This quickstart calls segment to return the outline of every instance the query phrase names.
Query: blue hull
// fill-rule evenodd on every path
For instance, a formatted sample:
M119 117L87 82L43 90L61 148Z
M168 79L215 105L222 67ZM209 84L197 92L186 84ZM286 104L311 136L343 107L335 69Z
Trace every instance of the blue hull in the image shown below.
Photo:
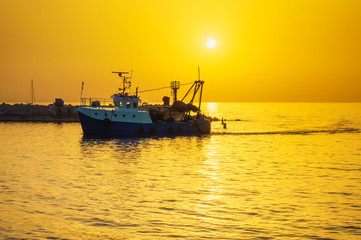
M185 122L178 122L152 123L148 124L142 123L135 123L119 122L100 120L94 119L82 113L78 112L82 128L85 135L89 136L112 137L128 138L131 137L151 137L178 136L185 136L200 135L199 130L195 127L193 123Z

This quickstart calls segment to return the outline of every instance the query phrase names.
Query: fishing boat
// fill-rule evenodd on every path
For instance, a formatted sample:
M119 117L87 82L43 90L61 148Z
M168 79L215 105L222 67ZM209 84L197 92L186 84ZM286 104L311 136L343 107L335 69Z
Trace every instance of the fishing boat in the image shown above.
M209 134L211 130L209 118L202 114L200 109L201 105L203 87L204 81L199 80L192 82L192 85L182 100L177 101L177 91L182 84L178 81L171 82L171 87L174 99L173 104L169 103L170 97L163 97L163 104L159 104L151 105L146 102L142 102L138 94L138 87L134 95L129 92L131 85L131 77L128 72L112 72L119 75L122 80L122 88L116 93L111 96L112 102L110 105L102 104L98 101L94 99L88 99L82 98L82 106L78 108L78 113L82 129L85 136L117 137L121 138L142 137L188 136ZM199 98L198 107L192 103L198 95ZM188 95L191 99L187 104L184 101Z

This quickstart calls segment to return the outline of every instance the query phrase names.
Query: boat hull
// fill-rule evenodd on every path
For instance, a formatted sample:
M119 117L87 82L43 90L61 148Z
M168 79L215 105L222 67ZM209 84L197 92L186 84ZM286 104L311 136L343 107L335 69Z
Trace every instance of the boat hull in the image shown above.
M111 121L108 119L101 120L93 118L85 114L78 112L80 121L85 136L113 137L127 138L134 137L146 137L183 136L202 135L198 129L193 122L174 122L152 123L145 123L123 122Z

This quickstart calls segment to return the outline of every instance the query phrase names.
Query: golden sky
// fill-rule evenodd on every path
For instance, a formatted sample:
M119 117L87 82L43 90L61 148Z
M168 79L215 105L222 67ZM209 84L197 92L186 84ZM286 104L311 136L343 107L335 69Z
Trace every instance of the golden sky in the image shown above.
M166 86L172 81L189 82L198 79L197 66L201 68L201 78L205 80L204 100L209 102L226 101L361 101L361 0L267 0L207 1L203 0L171 1L110 0L106 1L80 0L0 0L0 101L30 101L30 81L34 80L36 100L50 102L56 97L62 97L66 102L79 101L81 82L85 81L84 96L109 97L119 86L119 79L110 71L128 71L133 69L133 86L143 90ZM141 94L143 101L160 101L163 95L170 94L169 89L158 92ZM212 37L217 43L215 48L207 48L206 41ZM181 94L187 90L186 86L181 88Z

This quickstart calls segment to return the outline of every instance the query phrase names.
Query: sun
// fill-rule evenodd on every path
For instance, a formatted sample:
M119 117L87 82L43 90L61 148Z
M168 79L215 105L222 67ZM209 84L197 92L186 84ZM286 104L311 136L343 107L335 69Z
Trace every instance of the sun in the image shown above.
M216 41L213 39L208 39L206 44L208 44L206 45L210 48L214 48L216 45Z

